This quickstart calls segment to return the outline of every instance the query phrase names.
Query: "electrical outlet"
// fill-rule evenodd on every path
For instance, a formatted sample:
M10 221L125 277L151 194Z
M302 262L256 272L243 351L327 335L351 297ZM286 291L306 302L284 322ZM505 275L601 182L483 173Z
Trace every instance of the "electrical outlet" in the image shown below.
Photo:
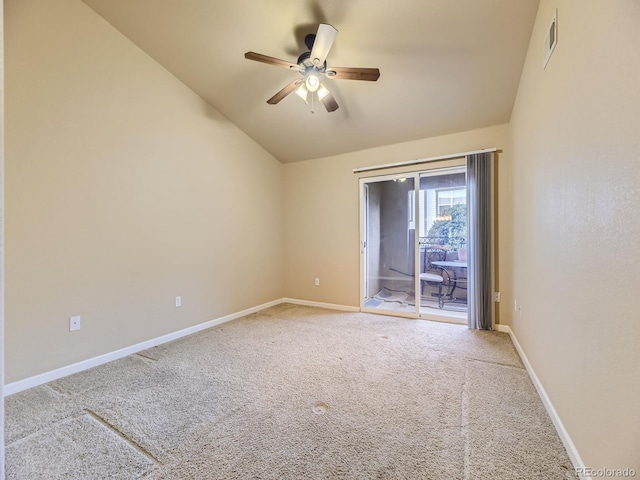
M77 315L79 316L71 316L69 319L69 330L70 332L79 330L81 325L81 316Z
M319 278L315 278L315 286L319 286L320 284L320 280Z
M176 296L175 299L175 307L177 308L182 306L182 300L181 296Z
M501 293L499 292L494 292L494 302L500 303L499 302L501 301Z

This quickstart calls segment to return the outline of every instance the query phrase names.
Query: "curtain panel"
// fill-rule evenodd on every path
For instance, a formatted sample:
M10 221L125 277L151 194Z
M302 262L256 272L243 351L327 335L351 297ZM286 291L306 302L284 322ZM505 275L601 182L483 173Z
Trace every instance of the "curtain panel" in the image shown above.
M468 243L468 327L474 329L492 330L493 326L492 311L492 223L491 219L492 205L491 185L493 156L492 152L469 155L466 157L467 165Z

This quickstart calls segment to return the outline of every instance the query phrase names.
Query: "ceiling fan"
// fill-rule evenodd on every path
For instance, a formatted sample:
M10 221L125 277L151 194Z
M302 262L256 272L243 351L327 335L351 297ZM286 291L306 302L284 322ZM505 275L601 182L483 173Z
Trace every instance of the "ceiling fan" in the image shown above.
M253 52L246 52L244 58L297 71L303 76L292 81L266 102L273 105L278 103L293 91L307 103L310 93L312 102L315 94L330 113L340 108L329 90L320 80L323 76L327 78L373 81L377 81L380 75L379 69L373 68L327 67L326 58L334 42L338 32L334 27L328 24L320 23L316 34L310 34L305 37L305 44L309 50L301 54L295 64L291 62Z

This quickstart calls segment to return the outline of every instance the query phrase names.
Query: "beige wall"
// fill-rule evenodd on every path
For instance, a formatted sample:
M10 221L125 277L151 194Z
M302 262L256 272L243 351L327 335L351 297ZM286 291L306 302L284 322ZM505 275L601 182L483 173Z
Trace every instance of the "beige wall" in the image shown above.
M4 380L5 374L4 361L5 329L4 324L5 312L4 303L5 279L4 270L4 187L4 1L0 0L0 398L4 398ZM5 465L4 422L4 400L0 404L0 480L4 480Z
M500 323L509 323L511 314L510 273L511 242L510 209L510 175L509 126L503 125L356 152L342 155L284 165L285 173L285 240L286 244L285 291L287 297L359 307L359 192L358 181L360 177L378 175L382 172L358 175L351 172L353 168L405 161L492 147L502 150L496 157L496 175L498 195L497 210L498 235L497 240L499 261L498 278L503 301L499 306ZM315 277L321 278L320 286L314 286Z
M636 0L596 1L542 0L530 45L511 122L513 173L513 292L522 305L522 313L514 316L512 327L587 467L632 467L640 472L640 316L637 303L640 268L640 90L640 3ZM558 9L558 45L546 69L542 69L542 42L554 9Z
M6 366L8 383L283 297L282 165L222 116L78 0L10 0L5 2L6 86ZM69 315L82 315L81 331L68 332ZM182 295L183 307L176 310L173 297Z

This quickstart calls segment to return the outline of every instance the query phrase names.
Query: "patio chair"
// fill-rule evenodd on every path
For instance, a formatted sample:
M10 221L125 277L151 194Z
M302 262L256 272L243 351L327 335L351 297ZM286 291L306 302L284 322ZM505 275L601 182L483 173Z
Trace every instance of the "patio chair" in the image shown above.
M425 285L437 288L437 292L432 292L431 296L438 298L438 307L442 309L444 305L444 299L451 284L451 276L447 270L432 264L432 262L446 260L447 249L440 245L425 245L424 249L423 266L420 276L421 288L423 294L425 290Z

